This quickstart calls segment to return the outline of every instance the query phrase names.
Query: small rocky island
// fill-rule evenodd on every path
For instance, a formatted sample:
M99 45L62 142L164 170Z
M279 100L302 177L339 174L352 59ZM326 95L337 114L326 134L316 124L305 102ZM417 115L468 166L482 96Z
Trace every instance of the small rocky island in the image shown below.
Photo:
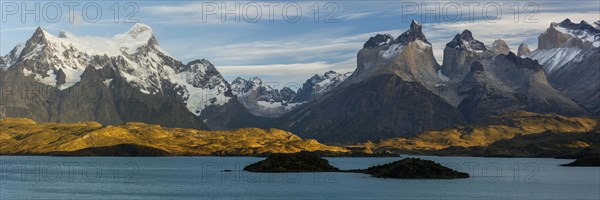
M562 165L563 166L580 166L593 167L600 166L600 154L593 154L591 155L583 156L570 163Z
M415 158L407 158L387 164L370 167L366 169L350 170L342 170L330 165L327 160L319 157L316 154L308 152L302 152L291 154L272 154L266 159L247 166L243 169L252 172L268 172L272 173L287 172L348 172L369 174L374 177L381 178L418 179L445 179L468 178L469 174L456 171L452 169L445 167L438 163L432 161Z
M416 158L405 158L405 159L382 165L375 166L362 170L363 173L369 174L375 177L382 178L389 178L412 179L446 179L469 178L469 174L467 173L459 172L449 168L445 167L440 164L433 161Z
M267 159L258 162L247 166L243 169L246 171L255 172L323 172L332 172L341 171L335 167L330 165L326 159L321 158L314 154L309 152L300 152L291 154L278 153L270 154Z

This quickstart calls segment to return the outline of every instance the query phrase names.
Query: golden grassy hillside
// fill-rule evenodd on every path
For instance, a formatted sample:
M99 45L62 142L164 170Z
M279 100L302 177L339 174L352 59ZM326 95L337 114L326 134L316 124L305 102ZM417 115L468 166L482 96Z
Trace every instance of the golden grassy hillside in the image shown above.
M210 131L176 128L166 128L160 126L134 122L112 126L106 126L93 122L85 122L65 124L53 123L37 123L29 119L17 118L0 119L0 154L47 154L53 152L69 152L88 148L112 146L122 144L130 144L146 146L163 150L172 155L257 155L267 153L290 153L302 151L319 151L348 152L346 148L325 145L311 139L303 139L289 132L276 129L245 128L241 129L224 131Z
M476 125L468 126L462 126L436 131L429 131L419 134L415 137L411 138L393 138L375 142L368 142L356 145L346 146L353 149L363 148L367 151L396 150L421 151L427 151L438 150L453 146L460 147L485 146L489 145L497 141L513 138L517 136L542 133L547 132L566 133L585 132L591 131L597 125L597 121L593 119L581 117L566 117L558 115L548 114L538 114L522 111L510 113L491 117Z

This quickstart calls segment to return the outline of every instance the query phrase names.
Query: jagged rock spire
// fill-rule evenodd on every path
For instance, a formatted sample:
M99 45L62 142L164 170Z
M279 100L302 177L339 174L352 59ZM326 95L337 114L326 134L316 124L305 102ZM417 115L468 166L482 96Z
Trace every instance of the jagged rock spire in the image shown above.
M363 46L363 48L373 48L387 44L388 44L393 41L394 41L394 39L391 35L387 34L378 34L374 36L369 38L369 39Z
M422 32L422 25L418 22L414 20L413 20L410 25L410 29L405 32L398 37L395 41L394 43L402 43L406 44L413 41L420 40L428 44L430 44L427 40L425 36Z
M430 44L422 32L422 24L414 20L411 23L410 28L399 36L398 38L394 39L391 35L387 34L378 34L370 38L362 47L366 49L374 48L380 46L395 44L403 44L405 45L412 41L419 40L424 42Z
M494 41L491 46L491 50L495 53L493 54L502 54L506 55L510 52L510 48L509 47L504 40L500 39L498 39Z
M460 39L470 41L470 40L474 40L473 35L472 37L472 32L470 30L466 29L459 35L457 34L458 35Z
M521 43L518 48L517 56L519 56L520 57L529 55L531 52L531 51L526 44L522 43Z
M451 42L447 43L446 47L460 49L481 50L487 50L487 49L483 43L475 39L474 38L471 32L467 29L465 29L462 33L455 35L455 36Z

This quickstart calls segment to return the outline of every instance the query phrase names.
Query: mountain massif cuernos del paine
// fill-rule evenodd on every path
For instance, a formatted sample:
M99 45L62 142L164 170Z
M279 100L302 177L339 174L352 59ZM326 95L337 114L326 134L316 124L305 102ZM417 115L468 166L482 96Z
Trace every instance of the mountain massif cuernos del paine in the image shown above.
M220 130L246 127L279 128L304 137L332 143L353 143L397 137L409 137L424 132L480 122L488 117L518 111L569 116L600 116L599 74L600 36L599 21L591 24L587 22L574 23L568 20L558 23L552 23L547 30L541 30L537 49L530 50L527 44L520 45L515 54L501 38L488 45L476 39L477 34L467 30L458 33L443 47L435 47L428 41L420 23L413 21L407 31L396 37L386 34L378 34L366 40L362 49L358 50L356 70L352 73L325 72L309 78L298 89L285 87L280 89L269 85L257 77L236 79L228 82L208 60L199 59L184 64L160 47L157 38L151 28L144 24L136 24L126 32L109 37L78 36L62 30L57 37L41 28L36 29L31 38L0 58L0 118L22 117L41 122L65 122L93 121L108 125L130 122L141 122L171 127ZM445 48L441 66L433 55L433 48Z

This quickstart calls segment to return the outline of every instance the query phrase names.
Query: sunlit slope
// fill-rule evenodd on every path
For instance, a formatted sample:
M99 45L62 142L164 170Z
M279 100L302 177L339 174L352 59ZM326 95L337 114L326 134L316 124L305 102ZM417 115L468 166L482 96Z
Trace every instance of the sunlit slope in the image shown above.
M567 117L551 114L538 114L522 111L490 117L482 122L475 125L465 126L460 126L442 130L432 131L428 131L411 138L400 137L387 139L375 142L370 142L348 146L355 148L364 148L368 151L395 150L408 150L427 151L438 150L453 146L461 147L486 146L498 141L513 138L517 136L542 133L544 132L565 133L587 132L593 130L597 124L597 120L581 117Z
M347 152L344 148L325 145L311 139L303 139L289 132L276 129L269 129L247 128L225 131L210 131L176 128L167 128L159 126L135 122L112 126L106 126L93 122L86 122L65 124L51 123L37 123L29 119L17 118L0 119L0 154L46 154L54 152L68 152L87 148L112 146L122 144L131 144L145 146L163 150L172 155L257 155L267 153L289 153L303 151L322 151Z

